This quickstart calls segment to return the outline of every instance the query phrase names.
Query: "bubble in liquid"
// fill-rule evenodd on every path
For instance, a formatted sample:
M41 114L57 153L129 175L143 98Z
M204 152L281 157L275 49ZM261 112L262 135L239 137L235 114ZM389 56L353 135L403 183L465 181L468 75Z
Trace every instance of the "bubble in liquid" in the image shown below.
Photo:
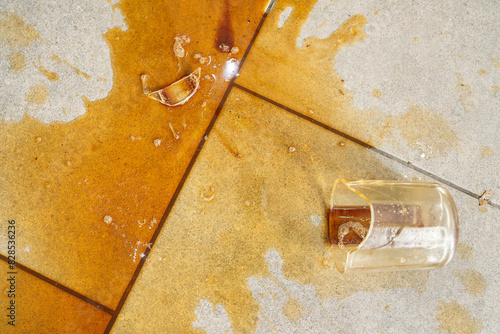
M103 220L108 226L112 221L112 217L108 215L106 215L107 216L104 216Z
M212 186L202 189L201 194L201 198L205 201L209 202L213 200L215 195L215 188Z
M345 223L340 225L338 229L338 245L340 248L344 248L344 244L343 241L344 237L348 234L350 229L351 229L360 237L364 239L366 235L367 231L367 230L362 224L358 222L349 221Z

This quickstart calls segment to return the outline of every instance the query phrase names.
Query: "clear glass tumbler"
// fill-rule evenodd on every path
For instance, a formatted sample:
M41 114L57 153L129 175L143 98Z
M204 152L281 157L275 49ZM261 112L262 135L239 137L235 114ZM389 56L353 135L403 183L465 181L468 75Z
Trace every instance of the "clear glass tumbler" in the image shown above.
M448 191L437 183L385 181L357 181L349 182L338 178L333 187L329 216L328 235L333 251L333 259L338 270L342 273L352 271L377 271L427 269L442 267L452 259L458 239L458 217L454 202Z

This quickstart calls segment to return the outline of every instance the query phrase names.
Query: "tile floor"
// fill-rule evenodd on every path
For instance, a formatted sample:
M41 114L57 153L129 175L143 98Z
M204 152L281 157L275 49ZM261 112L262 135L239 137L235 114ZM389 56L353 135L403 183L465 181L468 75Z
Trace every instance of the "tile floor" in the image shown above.
M333 332L492 333L500 331L498 301L500 268L488 261L500 248L489 237L499 230L500 133L498 14L493 4L444 4L434 1L414 2L277 1L271 9L266 0L247 4L241 1L91 1L76 5L16 1L0 5L0 69L3 79L0 118L0 227L0 262L7 279L8 221L16 221L16 328L1 322L1 332L39 333L177 333L190 332L329 333ZM455 259L442 270L341 275L334 270L326 243L326 217L331 187L337 177L353 179L433 180L447 185L456 201L460 219L460 241ZM202 71L200 89L185 105L165 107L143 95L139 75L149 73L152 87L161 88L200 67ZM175 36L189 36L184 58L173 53ZM477 197L490 188L493 194L487 206L479 207ZM10 302L8 283L4 280L2 305ZM231 53L218 49L221 44L238 47Z

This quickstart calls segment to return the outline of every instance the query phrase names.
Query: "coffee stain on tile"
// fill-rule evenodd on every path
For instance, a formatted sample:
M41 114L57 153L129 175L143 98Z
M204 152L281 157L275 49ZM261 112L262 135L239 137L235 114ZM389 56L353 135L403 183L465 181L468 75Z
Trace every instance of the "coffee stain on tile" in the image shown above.
M13 326L8 324L9 317L5 317L4 321L0 324L0 332L4 334L27 333L72 333L76 334L93 333L103 333L110 319L111 315L96 307L46 282L23 270L18 270L15 277L18 289L15 293L16 318ZM7 309L8 302L15 299L8 297L10 286L9 281L2 279L0 283L0 299ZM0 263L0 270L5 273L13 271L3 259ZM22 311L20 305L29 306L29 310ZM22 285L22 293L18 290ZM33 248L37 248L33 243ZM23 250L29 251L29 248Z
M439 324L438 330L442 333L461 334L479 334L483 328L482 321L479 319L473 318L470 312L466 307L459 304L455 299L449 302L441 301L438 302L438 307L436 311L436 319L438 320Z
M233 137L226 137L226 135L220 131L216 129L214 129L213 133L219 137L224 146L234 157L239 158L241 157L241 153L239 151L235 142L232 138Z
M334 54L331 55L333 59L340 50L346 47L352 46L360 42L368 36L363 30L363 29L367 22L366 17L360 14L354 15L337 28L327 39L320 39L316 37L309 37L304 40L305 47L311 50L329 48Z
M459 95L459 99L465 111L470 111L474 109L475 105L470 101L473 97L470 85L465 84L461 74L457 72L453 75L455 75L457 83L455 90Z
M381 139L385 137L392 128L393 125L392 120L390 117L381 128L382 129L379 135L380 140Z
M451 126L449 120L444 116L438 113L436 110L424 108L420 106L412 105L407 112L400 116L398 116L393 120L400 132L402 136L410 147L420 153L424 154L423 158L430 158L438 156L446 156L448 151L458 147L458 138L456 133Z
M22 263L102 304L114 309L131 277L158 223L205 131L227 85L222 79L222 66L228 56L213 49L213 45L219 18L213 14L215 8L222 9L222 4L210 2L178 1L162 7L152 0L136 1L122 0L116 5L126 19L128 30L110 29L103 35L111 51L113 87L106 98L94 101L84 100L87 113L69 123L57 122L45 124L26 114L20 122L0 122L0 160L8 162L0 165L0 217L22 222L24 234L20 244L37 241L38 251L20 254ZM175 113L169 108L147 98L142 93L140 77L142 73L157 73L151 84L161 87L178 79L201 65L188 58L179 74L171 43L177 33L188 34L193 40L186 48L191 54L201 52L211 56L212 64L202 66L202 70L218 80L201 82L198 92L183 106L176 107ZM253 6L246 6L237 1L230 1L235 43L245 50L262 15L262 1ZM35 30L13 14L0 22L2 35L1 40L16 45L26 45L39 38ZM32 103L39 104L47 99L47 87L42 85L33 87L25 97ZM177 141L172 136L168 123L185 130ZM9 32L13 26L22 28L22 37ZM138 133L144 140L130 141L130 135ZM159 148L152 144L157 137L163 139ZM71 256L63 255L58 249L70 249ZM53 55L52 61L65 64L57 55ZM108 214L112 220L108 225L102 220ZM84 78L89 76L72 69ZM37 137L44 138L41 143L36 142ZM206 102L206 108L198 107Z
M171 311L162 313L167 329L161 330L171 333L188 331L195 320L194 310L202 297L215 305L222 304L230 319L235 332L250 333L258 326L259 302L254 299L248 284L249 277L269 277L269 266L264 257L271 248L277 250L283 260L283 276L300 284L314 285L319 299L344 298L360 291L378 291L400 287L411 287L420 292L425 292L429 271L419 271L339 274L334 268L331 249L327 241L326 218L322 228L309 223L311 214L327 214L329 195L335 178L340 175L349 178L399 178L370 151L355 145L340 147L334 144L340 137L234 88L225 104L213 130L224 135L212 135L197 160L162 234L155 251L151 256L151 267L162 268L156 273L144 274L145 282L139 284L159 284L154 291L162 291L162 303L157 306ZM217 200L206 202L199 192L209 184L217 189ZM237 142L241 158L235 160L234 149L229 150L225 142ZM302 142L300 149L291 155L287 147L298 139ZM142 307L129 300L131 313ZM290 306L292 317L299 312ZM167 261L156 260L158 254Z
M220 16L219 23L215 40L214 49L224 52L229 52L235 45L234 36L234 32L231 19L231 5L229 0L224 0L223 12Z
M433 111L429 111L425 118L439 122L439 127L437 124L412 122L423 116L423 108L413 106L402 116L391 116L374 109L362 110L353 107L353 93L346 89L344 80L335 72L335 58L339 51L346 47L353 46L367 37L363 30L367 19L361 15L355 15L341 25L326 39L311 37L304 40L300 49L295 44L303 25L307 20L313 4L307 2L299 4L285 1L276 4L275 12L270 15L261 35L252 49L239 77L236 82L248 88L294 109L303 114L330 125L356 137L361 138L375 146L398 137L397 130L405 133L408 144L426 158L445 155L449 149L457 149L458 139L448 120ZM295 6L290 23L279 29L279 35L271 29L279 20L279 14L288 6ZM469 86L460 82L458 86L462 97L464 108L470 109L474 107L469 101L472 97ZM380 90L374 89L371 94L378 99L382 96ZM312 107L315 111L312 116L308 112ZM374 127L373 124L386 124L382 127ZM444 126L445 131L441 132L440 125ZM422 132L428 137L421 136Z
M314 6L314 1L295 2L287 0L277 3L266 20L263 30L251 51L248 58L236 82L265 96L270 97L306 115L319 120L323 118L324 113L333 114L337 116L336 120L343 123L344 112L340 118L340 111L347 109L351 106L352 96L348 94L341 77L336 73L334 60L337 54L344 48L357 44L367 37L363 29L368 20L362 15L354 15L340 25L329 37L322 39L315 37L309 37L304 40L301 48L297 47L297 39L300 35L302 28ZM286 25L277 30L281 13L288 7L294 7L292 11ZM313 115L308 114L311 109L315 110ZM303 80L311 77L315 80ZM298 64L308 64L300 67Z
M453 276L459 278L466 291L469 295L476 296L482 296L482 294L486 288L487 284L485 279L483 275L477 271L472 269L462 270L453 270Z
M63 63L63 61L54 53L52 53L51 59L52 61L56 61L59 65L62 65Z
M19 47L27 47L33 42L40 39L40 35L35 29L33 25L27 25L22 18L15 13L2 12L2 17L0 21L0 41L4 44L12 48Z
M457 258L465 260L469 260L473 259L473 254L471 245L464 243L459 242L457 246Z
M490 148L487 146L482 145L479 149L480 154L483 159L486 159L494 155L494 151Z
M380 92L381 91L377 89L373 89L372 92L372 96L378 98L380 98L382 95L382 93Z
M78 75L83 77L88 80L92 79L91 78L88 74L84 72L72 65L66 60L63 60L59 57L56 54L52 53L51 60L56 61L61 65L63 64L67 66L71 69Z
M59 76L57 73L50 71L46 70L42 62L41 57L40 55L38 58L39 65L37 67L37 64L35 62L33 63L35 67L36 68L49 80L54 82L59 80Z
M374 127L373 124L386 124L391 122L389 115L375 109L359 110L353 106L354 94L347 89L344 80L335 70L337 54L344 49L355 45L367 38L364 28L367 22L366 16L354 15L340 25L325 40L314 36L303 39L301 48L296 45L303 26L307 21L315 3L311 1L298 2L287 0L277 2L267 19L262 31L251 50L236 82L245 87L295 110L314 119L334 127L375 146L393 136L389 128ZM280 14L289 7L294 8L287 23L278 29ZM378 91L373 91L374 95L379 96ZM314 109L314 115L308 112Z
M40 105L44 104L46 102L48 95L48 91L47 87L43 84L39 84L31 87L30 88L26 95L26 101L31 104Z
M485 190L482 194L478 199L479 207L484 207L488 206L489 202L491 199L491 194L492 190L491 189L489 190Z
M287 318L289 320L293 322L301 318L304 312L304 309L302 305L297 299L293 298L289 298L288 300L283 307L283 313Z
M16 51L9 54L9 58L10 68L12 72L20 72L24 70L26 65L26 59L22 51Z
M88 80L90 80L91 76L84 72L72 65L66 60L63 60L64 64L69 67L78 75L83 77Z

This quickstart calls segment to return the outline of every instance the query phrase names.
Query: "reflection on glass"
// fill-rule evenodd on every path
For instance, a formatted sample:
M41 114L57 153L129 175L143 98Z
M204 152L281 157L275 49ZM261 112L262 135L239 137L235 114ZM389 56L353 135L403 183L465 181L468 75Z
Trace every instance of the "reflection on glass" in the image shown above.
M435 183L384 181L359 181L349 182L339 179L334 184L329 215L328 234L330 243L334 252L334 259L337 269L341 272L360 270L402 270L438 268L449 262L454 254L458 236L458 219L455 205L451 196L445 188Z

